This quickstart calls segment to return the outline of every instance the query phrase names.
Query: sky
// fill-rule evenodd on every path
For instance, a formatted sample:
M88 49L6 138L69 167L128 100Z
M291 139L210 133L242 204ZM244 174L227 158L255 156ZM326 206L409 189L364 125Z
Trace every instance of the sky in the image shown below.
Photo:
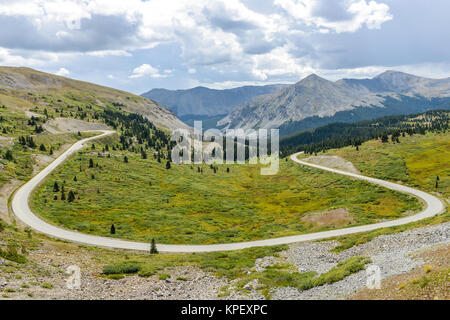
M330 80L372 77L388 69L392 69L434 78L450 77L450 1L446 0L231 0L46 0L0 0L0 65L23 66L141 94L153 88L184 89L199 86L221 89L245 85L261 85L275 83L295 83L310 74L315 73Z

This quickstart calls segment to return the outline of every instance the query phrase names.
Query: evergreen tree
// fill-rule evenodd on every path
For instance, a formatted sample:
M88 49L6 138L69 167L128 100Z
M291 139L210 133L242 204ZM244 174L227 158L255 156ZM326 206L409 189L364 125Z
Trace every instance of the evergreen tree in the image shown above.
M57 182L55 180L53 188L53 192L59 192L59 187Z
M170 161L167 161L166 164L166 169L170 169L171 167Z
M151 242L150 254L157 254L158 252L157 248L156 247L155 241L156 240L152 239Z
M68 202L73 202L75 199L75 195L73 191L69 191L68 196Z
M41 144L39 150L42 151L46 151L45 145L43 144Z
M13 155L11 151L12 150L7 150L4 157L6 160L11 161L14 159Z
M75 175L73 180L76 182L77 181L77 177Z
M227 173L231 172L230 171L229 167L227 167Z
M439 176L437 176L436 179L435 188L437 189L439 185L439 179L440 181Z
M114 224L112 224L110 230L110 234L115 234L115 228Z
M93 160L91 158L89 161L89 168L93 168L94 166Z
M126 156L124 156L124 163L128 163L128 157Z

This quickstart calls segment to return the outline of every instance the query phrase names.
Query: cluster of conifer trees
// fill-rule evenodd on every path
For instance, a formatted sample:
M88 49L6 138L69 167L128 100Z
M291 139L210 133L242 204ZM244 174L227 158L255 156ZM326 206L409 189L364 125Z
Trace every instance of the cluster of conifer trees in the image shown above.
M423 113L411 115L403 115L389 116L377 119L363 121L352 123L335 123L331 124L311 130L299 132L280 140L280 153L283 158L293 153L301 151L311 154L334 148L339 148L351 145L352 146L358 147L364 142L373 139L381 139L382 142L388 142L391 135L391 142L400 143L401 136L417 134L424 134L428 131L435 132L445 132L448 130L450 110L434 110Z

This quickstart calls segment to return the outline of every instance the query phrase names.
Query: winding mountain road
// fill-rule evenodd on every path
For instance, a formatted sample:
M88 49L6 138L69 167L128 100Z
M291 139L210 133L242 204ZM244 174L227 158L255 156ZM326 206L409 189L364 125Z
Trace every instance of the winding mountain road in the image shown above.
M378 223L321 232L254 241L223 244L201 245L180 245L160 244L156 245L160 252L173 252L182 253L223 251L236 250L253 247L278 245L299 242L316 240L374 230L376 229L401 225L434 216L444 211L445 206L443 202L435 196L419 190L398 184L357 174L326 167L302 161L296 158L301 153L291 154L291 160L300 164L370 182L393 190L412 195L421 199L425 202L425 208L417 214L394 220ZM78 141L40 172L16 191L12 198L11 207L17 218L34 230L53 237L77 243L110 248L124 249L150 251L150 244L84 234L72 231L47 223L32 212L29 206L29 200L32 192L45 178L49 174L62 163L72 154L82 148L86 142L114 133L114 131L102 130L96 130L102 134Z

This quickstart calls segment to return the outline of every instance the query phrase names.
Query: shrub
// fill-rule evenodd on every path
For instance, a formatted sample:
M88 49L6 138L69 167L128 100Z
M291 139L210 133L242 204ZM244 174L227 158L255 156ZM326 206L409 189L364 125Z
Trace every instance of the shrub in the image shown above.
M48 282L44 283L40 286L43 288L48 289L52 289L54 286L52 283Z
M131 274L139 272L141 268L140 264L139 264L135 262L123 262L116 264L112 265L108 265L103 268L103 274L107 275L116 274Z
M158 275L159 280L165 280L170 278L171 276L169 274L161 273Z
M12 243L9 243L7 248L6 251L0 249L0 257L2 257L8 260L23 264L24 263L27 261L24 255L19 254L17 250L17 245Z

